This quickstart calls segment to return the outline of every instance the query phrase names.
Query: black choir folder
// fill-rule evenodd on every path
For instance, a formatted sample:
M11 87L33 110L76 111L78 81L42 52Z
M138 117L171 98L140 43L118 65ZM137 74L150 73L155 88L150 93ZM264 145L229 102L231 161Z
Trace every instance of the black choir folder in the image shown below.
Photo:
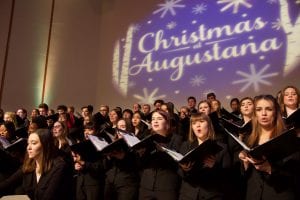
M248 122L242 125L240 125L236 122L234 122L230 120L223 118L222 119L222 123L224 127L225 128L231 132L232 133L236 135L241 134L247 134L251 133L252 129L252 124L251 120Z
M300 138L298 138L296 132L294 128L293 128L284 132L278 136L260 145L256 146L252 148L249 147L237 137L227 130L225 129L228 134L252 157L256 159L262 159L264 155L269 161L277 161L289 156L290 155L300 150Z
M296 111L291 114L291 115L287 117L283 117L283 119L287 127L292 128L292 127L299 128L300 128L300 109L297 109Z
M226 119L229 120L236 122L238 122L242 120L240 117L232 113L231 113L224 108L221 108L220 113L221 111L221 117Z
M184 155L175 151L158 144L157 144L161 150L165 152L169 155L177 162L182 163L186 163L196 161L200 161L202 162L207 156L214 155L221 151L224 148L219 145L213 140L209 139L205 141L200 145L199 145L195 148L191 150Z
M26 150L27 144L27 139L25 138L20 138L13 142L14 143L9 143L9 141L2 137L0 137L0 142L3 150L10 152L14 152L17 151L22 152Z

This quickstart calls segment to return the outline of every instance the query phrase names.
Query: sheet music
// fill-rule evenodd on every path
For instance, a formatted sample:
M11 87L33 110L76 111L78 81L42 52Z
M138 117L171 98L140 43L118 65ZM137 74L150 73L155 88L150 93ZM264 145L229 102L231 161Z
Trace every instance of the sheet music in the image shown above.
M183 155L177 152L164 147L160 145L160 146L162 149L164 151L170 155L172 157L173 157L174 160L179 161L184 157Z
M0 141L4 149L5 149L9 146L11 145L7 139L3 137L0 136Z
M129 146L131 147L140 142L140 141L136 136L129 134L125 134L127 133L120 132L120 134L121 134L128 145Z
M93 143L97 150L100 151L105 148L105 147L109 145L104 139L100 139L99 137L92 135L88 135L89 140Z

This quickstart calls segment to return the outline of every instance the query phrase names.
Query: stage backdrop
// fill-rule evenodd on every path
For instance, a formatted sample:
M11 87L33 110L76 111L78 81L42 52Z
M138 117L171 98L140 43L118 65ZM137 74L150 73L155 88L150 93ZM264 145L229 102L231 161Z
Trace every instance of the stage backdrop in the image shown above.
M161 99L174 102L177 108L186 104L187 96L194 96L199 100L206 98L207 92L215 92L222 104L227 108L231 98L238 97L253 96L264 93L276 94L283 86L291 84L299 88L300 64L300 1L296 0L215 0L149 0L145 1L133 0L91 0L87 1L74 0L55 1L47 74L44 100L53 107L61 103L80 107L89 103L96 107L102 104L113 106L131 107L134 102L153 104L154 99ZM41 101L41 85L34 79L24 85L25 89L35 88L35 98L31 95L22 97L27 107L33 107ZM38 44L44 47L47 43L50 14L51 0L44 4L44 13L38 11L39 15L45 16L45 21L40 24L39 28L46 30L38 35L43 38ZM2 105L11 109L17 106L11 94L10 84L5 81ZM13 41L14 46L24 50L9 53L16 58L28 50ZM8 78L13 76L11 69L15 69L18 64L11 61L7 63ZM43 56L28 58L33 62L38 58L42 58L39 68L43 74L44 70ZM12 32L21 38L21 33L16 33L16 22ZM20 8L26 6L20 1L16 1ZM39 48L40 53L45 53L45 48ZM28 11L35 8L27 7ZM28 64L27 68L35 67ZM32 39L30 43L38 41ZM32 4L37 2L30 0ZM18 12L24 12L19 8Z

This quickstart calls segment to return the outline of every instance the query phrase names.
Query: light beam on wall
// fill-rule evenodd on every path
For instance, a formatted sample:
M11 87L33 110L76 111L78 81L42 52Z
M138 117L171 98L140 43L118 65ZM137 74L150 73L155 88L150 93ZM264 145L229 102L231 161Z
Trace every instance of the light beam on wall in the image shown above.
M116 43L113 61L113 80L122 73L126 76L127 84L123 84L119 81L114 83L118 86L119 92L134 101L144 103L154 99L163 97L181 105L185 104L187 97L192 95L202 99L203 91L214 91L217 95L217 99L228 103L228 97L243 96L253 96L263 92L277 90L283 88L282 82L276 80L287 79L299 72L300 56L299 42L300 38L299 4L292 0L264 1L255 0L225 1L221 0L217 1L205 0L201 1L193 0L188 1L180 0L162 0L162 3L158 4L156 9L143 20L134 22L128 29L126 39L119 39ZM126 74L121 66L121 58L128 57L126 50L129 44L131 53L129 59L126 58L128 73ZM132 34L131 41L128 44L128 34Z

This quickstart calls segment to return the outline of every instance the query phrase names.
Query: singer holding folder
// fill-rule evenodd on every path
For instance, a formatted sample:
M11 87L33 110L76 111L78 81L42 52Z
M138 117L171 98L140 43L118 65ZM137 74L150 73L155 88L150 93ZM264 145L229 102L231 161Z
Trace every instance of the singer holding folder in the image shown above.
M230 167L230 157L227 151L226 145L220 142L217 142L223 149L215 155L206 155L203 160L196 160L188 162L189 163L180 164L181 170L179 171L183 179L180 191L180 200L195 199L193 200L202 199L223 199L224 197L222 189L224 179L225 170ZM198 113L196 114L192 114L190 120L190 128L188 140L182 144L181 153L184 154L201 144L207 140L215 140L215 134L211 120L206 114L202 113Z
M263 157L260 159L255 159L250 156L244 151L239 153L239 157L242 162L242 165L244 169L244 174L247 181L246 184L246 199L253 200L259 199L260 200L269 199L284 200L295 199L295 174L299 168L299 151L279 161L272 162ZM246 142L247 145L252 148L258 145L260 145L277 136L284 131L284 124L281 115L280 108L275 98L270 95L261 95L254 98L254 115L252 120L253 126L252 132Z
M154 148L147 148L141 157L140 160L142 167L139 195L140 200L154 199L159 200L174 200L178 199L178 193L180 185L180 178L177 172L178 168L178 164L165 152L159 151ZM171 133L170 120L168 113L160 110L152 112L152 118L151 123L153 134L158 134L162 136L163 140L158 142L159 144L172 149L179 150L181 143L182 139L178 134Z

